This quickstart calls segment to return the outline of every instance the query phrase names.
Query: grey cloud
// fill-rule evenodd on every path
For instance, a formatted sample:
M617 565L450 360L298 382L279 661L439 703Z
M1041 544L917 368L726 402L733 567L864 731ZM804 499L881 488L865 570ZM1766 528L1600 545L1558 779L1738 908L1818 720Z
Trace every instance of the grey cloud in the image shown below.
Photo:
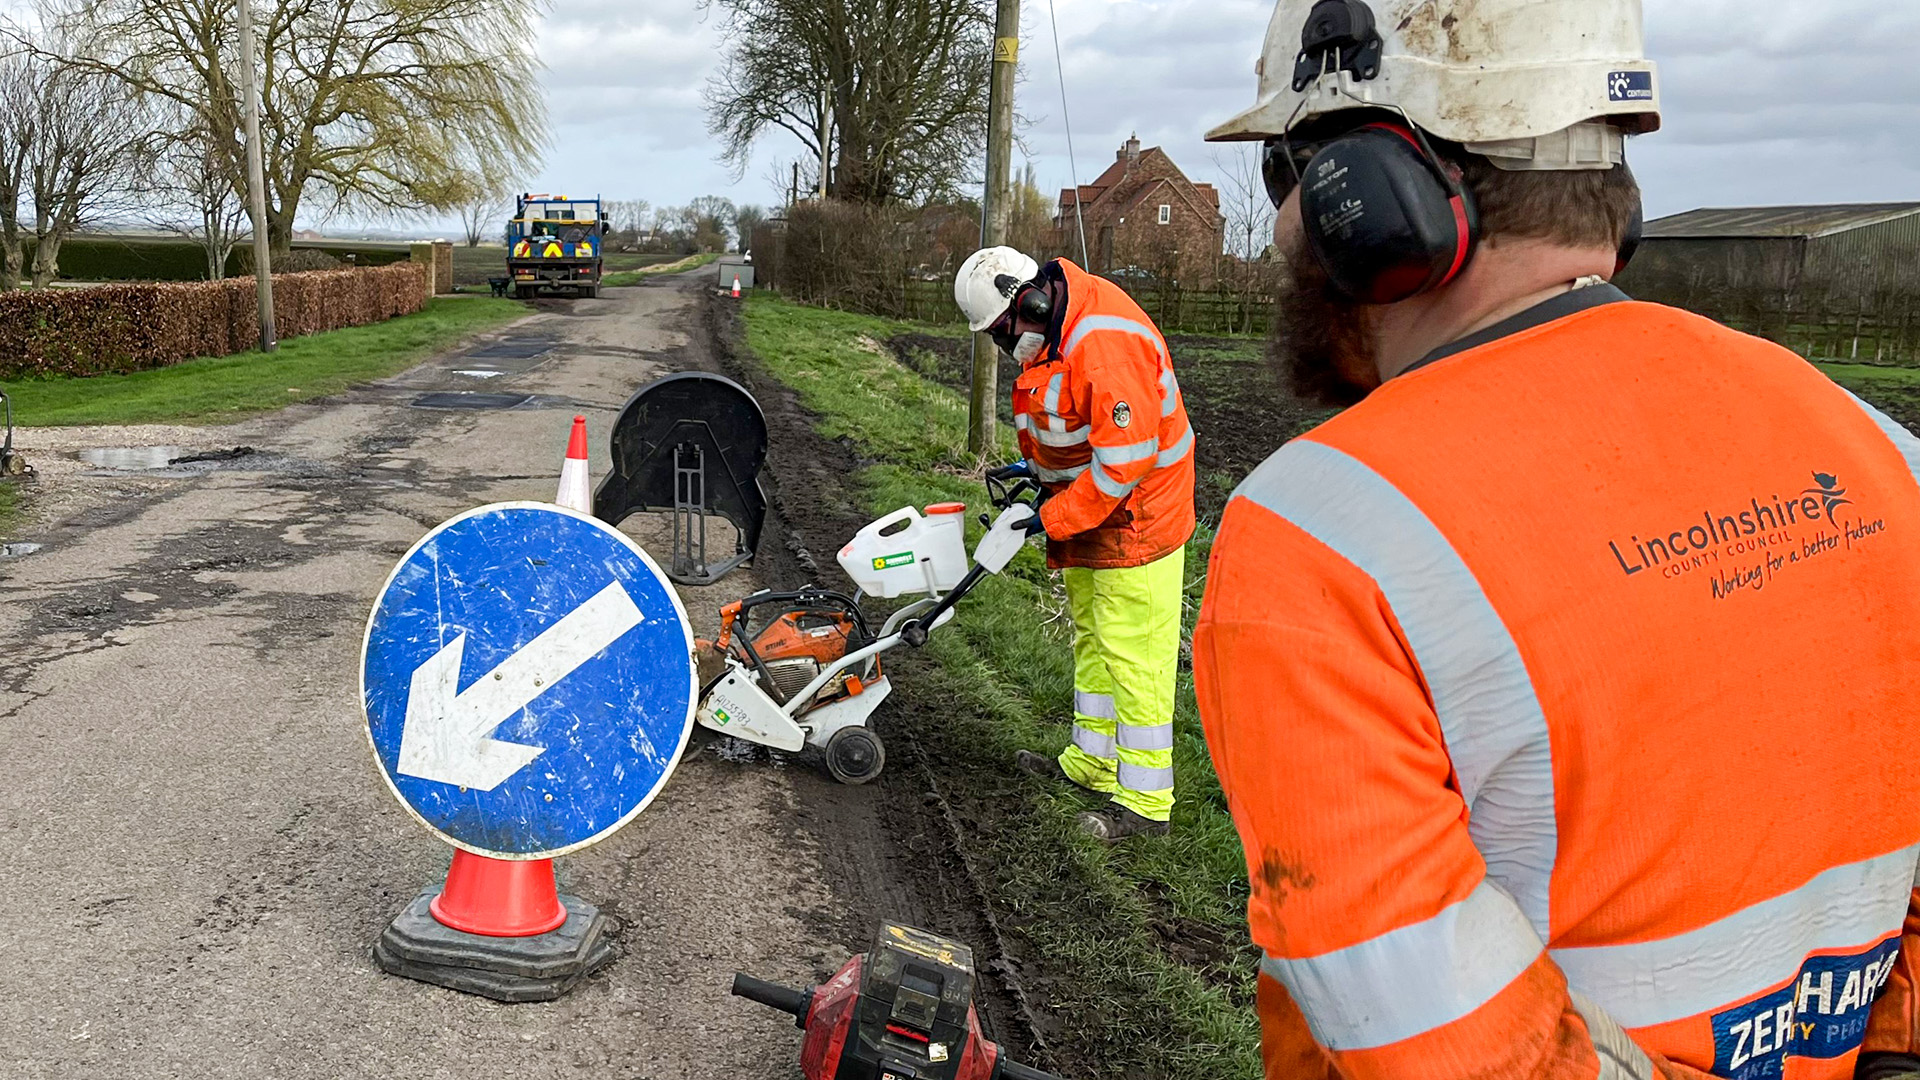
M1661 64L1666 126L1662 132L1635 142L1632 155L1655 214L1702 205L1920 197L1920 141L1912 137L1914 107L1920 103L1920 66L1909 59L1920 38L1920 4L1859 0L1645 0L1649 51ZM760 174L797 150L773 135L738 185L715 160L700 95L721 47L717 18L692 0L576 0L556 7L541 36L555 146L543 163L543 178L672 203L712 190L757 203L771 197ZM1114 148L1134 131L1149 145L1161 145L1198 180L1221 182L1211 158L1246 151L1203 143L1203 131L1251 103L1256 85L1252 70L1273 8L1270 0L1056 0L1080 180L1088 180L1111 162ZM1046 0L1025 0L1018 107L1026 121L1020 137L1047 188L1067 186L1069 170Z

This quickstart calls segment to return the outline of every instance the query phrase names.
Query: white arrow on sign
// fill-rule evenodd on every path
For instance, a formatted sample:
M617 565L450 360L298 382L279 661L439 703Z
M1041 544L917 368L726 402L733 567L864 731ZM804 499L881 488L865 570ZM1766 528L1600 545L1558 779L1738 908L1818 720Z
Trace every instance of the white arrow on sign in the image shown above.
M540 755L547 748L494 740L490 734L501 724L643 621L641 613L620 582L614 581L465 689L458 691L466 634L459 635L420 666L412 675L397 769L398 773L488 792Z

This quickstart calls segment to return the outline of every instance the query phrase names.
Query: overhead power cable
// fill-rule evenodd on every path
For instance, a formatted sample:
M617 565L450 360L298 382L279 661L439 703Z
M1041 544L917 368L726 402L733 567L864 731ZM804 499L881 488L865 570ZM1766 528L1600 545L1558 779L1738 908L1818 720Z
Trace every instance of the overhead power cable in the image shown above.
M1048 0L1050 26L1052 33L1062 110L1063 123L1065 127L1069 160L1070 179L1073 185L1075 218L1077 226L1082 267L1091 271L1085 234L1081 189L1077 179L1077 165L1075 160L1064 78L1064 69L1055 14L1055 0Z

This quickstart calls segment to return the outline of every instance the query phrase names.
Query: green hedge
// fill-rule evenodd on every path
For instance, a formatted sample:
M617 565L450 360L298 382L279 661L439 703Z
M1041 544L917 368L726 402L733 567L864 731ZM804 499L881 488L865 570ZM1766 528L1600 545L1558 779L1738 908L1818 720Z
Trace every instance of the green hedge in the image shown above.
M59 277L64 280L89 281L197 281L207 279L203 247L190 239L130 238L96 235L71 237L60 246ZM382 247L352 247L295 242L292 248L319 250L341 261L344 268L347 254L352 253L358 266L381 266L409 259L408 250ZM227 258L227 274L234 276L252 273L251 249L243 246L235 249ZM34 241L27 240L27 259L30 266Z

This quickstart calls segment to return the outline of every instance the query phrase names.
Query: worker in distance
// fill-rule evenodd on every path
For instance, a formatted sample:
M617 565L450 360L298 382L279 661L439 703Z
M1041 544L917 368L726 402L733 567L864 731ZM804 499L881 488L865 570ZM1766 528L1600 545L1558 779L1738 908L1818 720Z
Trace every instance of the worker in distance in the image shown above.
M1045 532L1048 564L1062 572L1072 624L1075 685L1071 741L1056 758L1021 749L1016 762L1025 771L1112 796L1105 807L1079 815L1081 829L1106 842L1168 833L1174 801L1173 710L1182 628L1185 545L1195 529L1193 436L1164 337L1121 287L1060 258L1041 265L1013 248L993 247L973 253L956 274L955 298L973 331L984 331L1023 367L1013 389L1013 410L1022 461L996 471L1000 477L1031 476L1046 493L1034 525Z

